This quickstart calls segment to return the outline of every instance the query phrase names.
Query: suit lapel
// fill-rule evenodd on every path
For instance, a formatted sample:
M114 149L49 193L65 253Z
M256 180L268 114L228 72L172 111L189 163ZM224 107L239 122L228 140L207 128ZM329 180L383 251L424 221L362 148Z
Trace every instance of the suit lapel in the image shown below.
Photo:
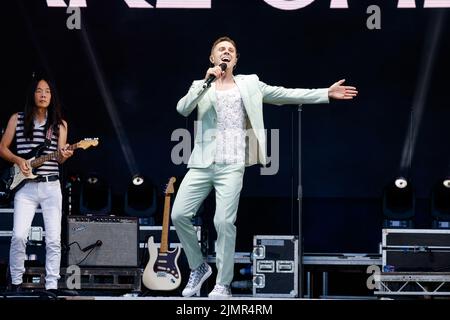
M208 97L210 101L214 108L214 110L217 110L216 105L216 94L215 85L216 84L212 83L210 88L208 90Z
M251 104L249 96L249 91L245 82L243 78L239 77L235 77L234 79L237 86L240 92L241 97L243 101L245 109L247 113L248 116L251 111Z
M249 94L249 90L247 86L248 85L244 80L244 78L239 77L235 77L234 80L238 88L246 110L247 114L251 113L251 105L252 107L251 100ZM210 102L208 105L212 105L213 106L215 111L217 111L217 103L216 96L215 83L212 83L210 88L206 94Z

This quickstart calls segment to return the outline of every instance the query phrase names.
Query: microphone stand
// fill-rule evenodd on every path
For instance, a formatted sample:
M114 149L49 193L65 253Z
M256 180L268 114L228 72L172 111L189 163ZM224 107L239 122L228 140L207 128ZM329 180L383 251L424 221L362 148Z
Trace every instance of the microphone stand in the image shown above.
M302 114L302 105L299 105L298 108L298 188L297 192L298 210L298 294L299 298L303 298L303 243L302 206L303 199L302 178L302 138L301 134Z

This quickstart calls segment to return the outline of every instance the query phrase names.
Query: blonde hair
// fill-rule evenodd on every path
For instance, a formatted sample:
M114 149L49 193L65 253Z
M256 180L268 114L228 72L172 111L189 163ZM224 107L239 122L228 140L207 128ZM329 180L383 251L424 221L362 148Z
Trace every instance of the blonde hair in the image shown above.
M234 47L236 50L236 54L237 52L237 47L235 41L230 38L230 37L227 36L223 36L214 41L214 42L211 48L211 53L212 53L214 49L217 45L219 43L225 41L230 42Z

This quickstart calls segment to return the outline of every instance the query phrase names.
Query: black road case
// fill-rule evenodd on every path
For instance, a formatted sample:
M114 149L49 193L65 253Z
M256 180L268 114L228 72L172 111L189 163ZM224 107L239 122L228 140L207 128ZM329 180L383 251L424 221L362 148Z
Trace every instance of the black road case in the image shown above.
M446 272L450 271L450 230L436 229L383 229L382 238L382 263L384 272L390 272L394 271L399 272Z
M263 297L298 297L298 240L296 236L255 235L253 242L253 295Z

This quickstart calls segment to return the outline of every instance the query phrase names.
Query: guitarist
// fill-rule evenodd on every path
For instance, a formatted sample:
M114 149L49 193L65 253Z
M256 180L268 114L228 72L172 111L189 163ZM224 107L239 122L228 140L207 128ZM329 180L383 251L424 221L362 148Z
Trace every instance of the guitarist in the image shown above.
M61 233L62 197L59 175L59 165L72 156L73 151L65 149L70 145L66 144L67 134L67 123L61 117L61 107L54 86L49 80L42 78L34 78L29 90L24 111L12 115L0 143L0 156L10 162L17 164L24 175L29 176L32 172L31 167L25 155L38 149L43 153L38 155L34 154L29 157L39 156L59 150L58 160L48 160L34 171L39 176L27 183L16 192L14 199L14 220L10 251L10 268L12 291L21 292L22 277L25 270L24 265L27 238L36 209L40 205L43 213L46 247L46 279L45 286L46 290L56 292L60 269L61 251L60 237ZM10 146L14 139L16 147L16 155L11 151Z

